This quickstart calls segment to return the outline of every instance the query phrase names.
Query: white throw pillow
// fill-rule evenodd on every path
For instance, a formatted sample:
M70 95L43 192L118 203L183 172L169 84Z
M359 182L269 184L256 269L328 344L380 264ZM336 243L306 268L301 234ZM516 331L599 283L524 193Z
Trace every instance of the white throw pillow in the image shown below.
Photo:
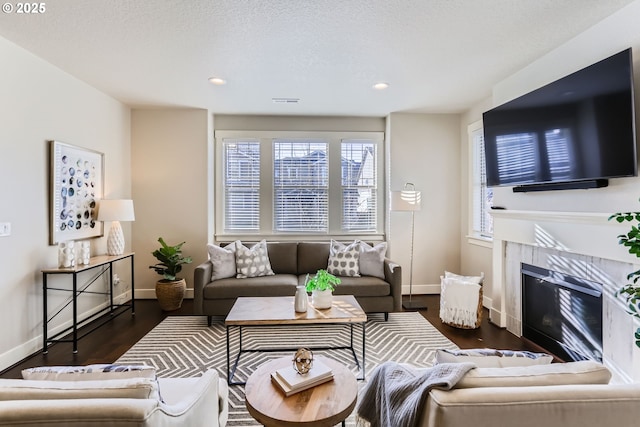
M527 351L498 350L494 349L480 349L454 350L440 349L436 351L436 364L445 363L460 363L467 362L474 363L477 367L488 368L513 367L518 366L543 365L552 363L553 357L545 353L535 353Z
M245 247L240 241L236 241L236 250L235 254L236 258L236 278L247 278L274 275L271 266L268 255L266 240L262 240L250 248Z
M347 246L340 242L331 239L330 254L327 269L329 273L337 276L350 277L360 277L359 264L360 246L358 241L353 242Z
M379 277L377 278L385 279L384 270L384 261L387 249L387 242L383 242L375 245L373 247L365 242L359 241L359 271L361 275Z
M129 365L107 364L93 364L95 365L77 366L49 366L29 368L22 370L22 377L26 380L72 381L89 381L115 379L142 378L156 379L156 371L154 367L146 365Z
M219 279L235 277L237 273L235 249L236 251L236 241L224 247L221 247L217 245L207 244L207 249L209 254L209 258L212 265L212 271L211 282Z

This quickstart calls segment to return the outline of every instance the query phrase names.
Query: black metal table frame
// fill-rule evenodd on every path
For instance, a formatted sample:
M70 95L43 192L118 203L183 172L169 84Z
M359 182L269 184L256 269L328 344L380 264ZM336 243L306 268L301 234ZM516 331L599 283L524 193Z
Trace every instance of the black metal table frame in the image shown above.
M245 385L247 381L233 381L242 353L270 352L296 351L300 348L269 348L243 349L242 344L242 330L247 327L252 328L269 327L286 328L310 325L326 325L349 326L350 332L350 346L334 346L306 347L313 351L328 350L350 350L352 354L357 367L360 371L362 375L356 379L362 382L365 378L366 346L366 320L365 322L349 323L295 323L276 325L271 324L251 325L226 325L226 342L227 364L227 381L228 385ZM239 348L232 368L231 366L231 348L230 329L234 327L239 328ZM361 325L362 337L362 364L360 364L354 345L354 327L355 323Z
M134 253L128 253L113 259L79 269L46 270L42 272L43 278L43 354L48 354L48 343L65 342L73 342L72 350L74 354L78 352L77 344L80 339L102 326L107 322L130 309L133 317L135 315L134 284ZM127 304L114 304L113 297L113 263L130 258L131 268L131 302ZM83 294L92 294L109 295L109 305L78 321L78 307L77 297ZM66 308L72 303L72 325L65 328L52 336L48 337L48 324ZM48 317L48 291L53 291L72 292L72 296L56 313ZM50 288L47 284L47 277L52 274L56 275L67 274L72 274L72 289L58 288ZM88 291L89 286L109 271L109 291ZM79 289L77 277L79 273L88 271L99 267L103 267L100 272ZM96 319L108 311L110 316L88 330L79 335L78 329ZM59 338L67 335L71 330L73 336L69 339Z

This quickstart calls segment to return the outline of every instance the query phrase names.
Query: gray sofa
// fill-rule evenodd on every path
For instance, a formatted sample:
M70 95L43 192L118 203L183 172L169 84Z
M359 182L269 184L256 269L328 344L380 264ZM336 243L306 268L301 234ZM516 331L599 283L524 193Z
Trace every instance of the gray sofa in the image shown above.
M194 273L194 314L207 315L210 324L213 316L227 316L237 297L276 296L295 296L296 286L304 284L306 275L313 274L318 270L327 268L330 248L330 242L267 242L267 248L270 264L275 275L242 279L230 278L211 281L212 271L212 264L208 261L197 266ZM365 312L370 313L385 313L386 319L389 312L401 311L401 294L402 276L401 267L388 259L384 259L384 279L372 276L350 277L340 277L341 283L334 292L335 295L354 295Z

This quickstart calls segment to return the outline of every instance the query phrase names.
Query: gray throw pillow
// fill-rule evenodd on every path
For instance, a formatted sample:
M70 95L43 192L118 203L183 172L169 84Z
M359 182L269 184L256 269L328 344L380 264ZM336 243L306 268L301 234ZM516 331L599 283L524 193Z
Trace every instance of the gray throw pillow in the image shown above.
M207 249L209 254L209 258L212 265L212 272L211 281L227 278L235 277L237 273L236 268L236 254L235 256L236 241L224 247L222 247L215 245L207 244Z
M361 275L379 277L377 278L385 279L384 270L384 261L387 249L387 242L384 242L371 246L365 242L359 241L359 267Z
M359 264L359 257L360 253L358 241L355 241L347 246L340 242L331 239L330 253L327 270L329 273L337 276L350 277L360 277Z
M250 248L245 247L240 241L236 242L236 278L247 278L274 275L271 266L268 255L266 240L262 240Z
M495 368L521 366L541 365L550 364L554 357L545 353L537 353L526 351L503 350L489 349L472 349L458 350L438 349L436 352L436 364L445 363L463 363L467 362L474 363L477 367L488 368Z

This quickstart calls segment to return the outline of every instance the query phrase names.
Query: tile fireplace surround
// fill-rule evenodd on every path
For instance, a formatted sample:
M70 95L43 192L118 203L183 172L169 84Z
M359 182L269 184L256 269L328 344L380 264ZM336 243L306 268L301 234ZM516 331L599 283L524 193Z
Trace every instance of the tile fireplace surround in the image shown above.
M626 283L627 274L640 268L638 259L628 254L624 248L617 243L617 236L627 232L629 225L606 221L609 213L580 213L513 211L493 211L494 221L493 262L494 282L491 291L491 321L521 337L521 282L520 263L526 263L583 278L603 284L603 362L614 374L614 382L640 382L640 349L635 346L633 335L640 322L625 312L623 301L615 298L615 292Z

